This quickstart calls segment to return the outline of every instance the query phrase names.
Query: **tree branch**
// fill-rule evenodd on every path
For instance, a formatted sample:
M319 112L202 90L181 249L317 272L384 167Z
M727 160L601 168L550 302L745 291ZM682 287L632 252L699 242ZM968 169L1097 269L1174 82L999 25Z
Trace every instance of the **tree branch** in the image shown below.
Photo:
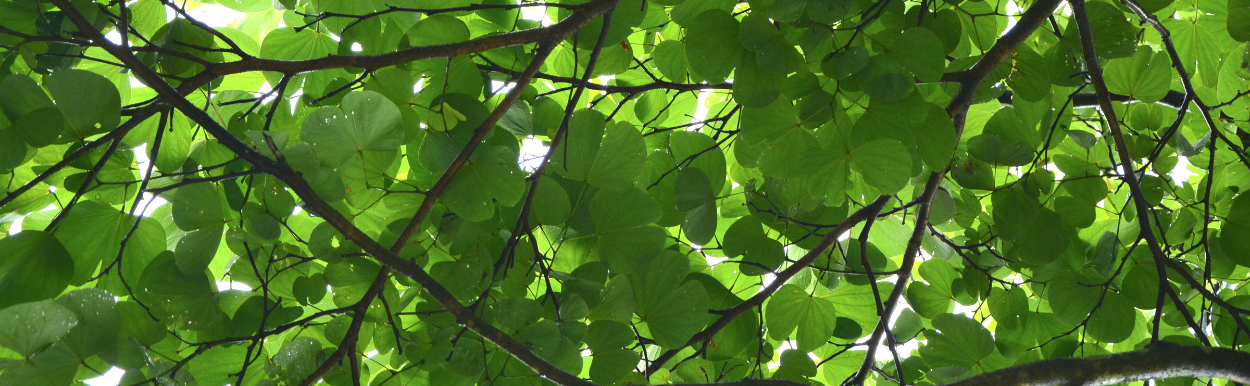
M729 324L733 319L751 309L759 306L791 278L803 269L807 267L836 242L838 238L860 222L874 217L893 196L883 195L868 205L855 212L824 236L819 243L800 259L792 264L788 268L777 274L775 279L766 287L747 300L723 312L719 318L709 326L692 337L685 345L665 351L650 364L647 369L647 374L653 373L659 369L682 349L693 344L709 341L723 328Z
M1151 379L1182 377L1219 378L1241 383L1250 383L1250 354L1225 348L1208 348L1180 345L1159 340L1142 350L1110 355L1079 358L1058 358L1039 361L991 372L950 384L947 386L1041 385L1090 386L1120 384Z
M305 209L317 215L388 268L405 275L414 280L454 316L459 324L498 346L545 378L559 385L589 386L591 383L559 368L539 357L518 341L479 318L464 306L444 287L415 263L400 257L365 234L340 213L318 197L302 176L283 163L272 161L233 135L209 116L185 98L136 57L108 40L65 0L50 0L94 42L131 68L135 76L147 83L162 97L215 137L223 145L260 170L270 174L282 181L305 202ZM597 0L586 5L557 25L562 27L553 31L567 31L571 34L577 27L611 8L620 0ZM569 24L579 20L581 24ZM557 35L554 39L564 39Z

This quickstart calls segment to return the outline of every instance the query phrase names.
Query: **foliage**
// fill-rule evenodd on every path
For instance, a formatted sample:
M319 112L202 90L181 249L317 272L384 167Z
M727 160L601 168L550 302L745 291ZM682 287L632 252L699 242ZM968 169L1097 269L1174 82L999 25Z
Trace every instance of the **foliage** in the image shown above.
M736 382L740 384L947 384L1044 360L1135 352L1118 358L1156 358L1161 342L1250 351L1250 194L1250 158L1250 2L1243 0L746 0L561 0L545 3L492 0L224 0L186 1L0 0L0 231L0 385L70 385L120 367L123 385L297 385L648 384ZM192 15L198 8L238 12L230 26L210 27ZM1202 373L1168 372L1168 386L1207 382ZM1074 361L1071 369L1105 368Z

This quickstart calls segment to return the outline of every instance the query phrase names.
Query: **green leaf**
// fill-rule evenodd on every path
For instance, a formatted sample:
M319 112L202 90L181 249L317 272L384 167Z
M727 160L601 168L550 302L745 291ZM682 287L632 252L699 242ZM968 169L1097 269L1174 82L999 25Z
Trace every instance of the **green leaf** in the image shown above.
M52 298L60 294L69 284L75 273L75 262L68 252L52 234L38 231L25 231L0 239L0 250L5 251L0 257L0 309L15 304L36 301Z
M0 347L11 349L23 357L28 357L46 348L71 331L79 322L73 311L51 300L23 303L5 308L0 311Z
M0 384L7 386L62 386L72 384L79 368L80 362L68 353L58 349L43 350L27 360L5 370L5 377L0 378Z
M861 84L864 92L871 97L881 101L895 101L903 99L915 89L915 77L903 63L891 56L883 55L871 56L865 67L855 75L854 80Z
M1030 312L1027 296L1022 288L1017 287L1007 291L993 290L987 301L989 310L995 321L1001 326L1007 329L1014 330L1022 326L1024 322L1023 318Z
M224 215L221 204L221 196L211 183L199 183L184 186L175 190L173 197L170 201L173 206L172 210L174 222L182 230L193 230L219 226L224 223Z
M911 176L911 155L904 146L897 141L888 139L876 139L859 146L851 152L852 168L861 174L868 184L887 194L901 190L908 182Z
M685 47L680 41L670 40L666 40L656 45L652 52L657 68L663 76L671 81L681 82L686 80L689 67L686 56Z
M1223 221L1219 243L1225 254L1239 264L1245 266L1250 266L1250 195L1241 194L1237 196L1233 201L1229 214Z
M27 76L6 76L0 82L0 108L10 121L16 121L28 114L40 109L54 106L50 98L43 91L36 82Z
M721 84L733 70L742 49L742 45L737 38L739 34L739 23L728 11L713 9L701 13L684 25L686 27L685 44L686 58L692 72L710 84Z
M1036 102L1049 98L1051 94L1051 87L1049 71L1049 66L1045 59L1031 48L1026 46L1022 46L1016 49L1014 65L1011 73L1008 77L1007 83L1014 92L1013 96L1018 96L1025 101Z
M223 228L219 226L204 228L189 232L178 241L175 251L175 259L179 270L188 275L204 272L208 268L220 245L223 233Z
M204 330L214 328L222 318L213 284L204 272L190 275L184 274L177 268L172 252L165 251L158 255L146 268L135 289L137 299L150 308L151 313L167 322L173 322L183 329Z
M563 224L568 220L571 212L571 204L567 191L557 183L548 178L539 179L537 190L535 193L531 212L536 220L535 224L552 225Z
M57 228L55 234L74 259L75 272L72 284L86 283L94 273L97 266L102 262L110 263L116 258L121 250L121 244L138 218L125 214L110 206L96 201L85 201L79 203Z
M305 379L315 371L320 365L318 358L321 348L321 343L311 337L299 337L283 345L273 357L272 361L274 368L273 372L276 379L296 382Z
M1046 298L1053 305L1052 309L1060 321L1074 327L1084 321L1103 296L1101 288L1088 286L1070 277L1060 277L1047 285L1046 292Z
M1034 152L1023 142L1012 142L1006 145L998 136L991 134L981 134L968 140L967 146L970 155L988 163L1009 166L1021 166L1029 164L1033 160Z
M1094 38L1094 43L1100 60L1106 60L1131 56L1136 50L1137 41L1135 37L1141 29L1130 22L1124 12L1109 3L1099 2L1092 2L1087 5L1087 12L1091 31ZM1068 29L1064 32L1064 36L1077 36L1075 23L1068 23Z
M276 29L266 35L261 45L260 56L266 58L284 60L300 60L324 57L336 52L338 44L329 34L318 32L314 29L303 29L296 31L291 25L286 28Z
M833 334L837 317L833 304L827 299L812 296L798 286L788 284L778 289L765 308L765 318L770 338L777 340L784 340L797 328L798 332L796 341L798 349L805 352L810 352L822 346Z
M601 192L596 195L591 207L591 216L598 231L605 232L643 226L654 223L662 215L660 210L653 200L642 191L638 189L626 189L619 191L611 191Z
M37 148L51 145L65 129L68 124L60 110L50 107L44 107L31 112L14 121L13 126L8 130L12 130L30 146Z
M255 12L264 11L269 9L273 9L273 1L255 0L223 0L218 2L220 4L235 11L244 12Z
M845 79L858 72L868 64L869 60L869 52L863 47L855 46L835 53L827 57L822 61L821 68L825 76L835 79Z
M1138 48L1138 52L1131 57L1112 61L1106 65L1106 84L1109 91L1120 94L1127 95L1147 103L1153 103L1158 101L1166 95L1171 84L1171 63L1166 53L1155 53L1148 47Z
M950 164L957 142L955 129L951 120L944 110L935 105L928 105L928 111L923 122L916 126L912 130L916 137L917 149L922 160L930 170L941 170Z
M627 323L631 321L635 306L635 296L630 280L624 275L619 275L610 279L605 286L602 300L588 313L588 319L593 321L606 320Z
M1092 338L1101 342L1110 343L1119 343L1129 338L1133 334L1135 319L1138 313L1121 294L1113 292L1107 292L1101 301L1101 305L1091 315L1085 331Z
M944 293L933 286L921 283L914 283L908 286L905 294L908 302L919 316L931 318L950 311L952 297L949 293Z
M589 373L592 381L601 384L610 384L619 380L634 370L640 358L638 352L626 349L610 349L612 350L598 351L594 352Z
M531 299L523 298L517 299L504 299L492 304L491 308L494 310L497 320L505 327L514 329L518 329L536 322L542 317L542 306L537 302Z
M343 99L341 107L324 107L315 111L304 121L301 139L311 144L323 166L334 168L342 164L354 155L366 151L393 151L403 145L402 119L399 110L384 95L371 91L349 92Z
M925 334L928 339L928 344L919 349L920 355L929 366L933 368L951 366L972 367L992 353L995 349L994 340L989 331L977 321L961 315L951 314L943 314L933 318L932 322L937 331L926 331Z
M945 55L942 43L932 31L925 27L914 27L905 31L898 38L894 46L890 48L887 52L894 57L918 79L924 82L935 82L940 79L945 69Z
M778 87L781 83L783 77L771 71L767 71L757 64L755 53L744 50L738 62L732 87L733 99L744 107L763 107L774 101L780 94Z
M1245 42L1250 41L1250 1L1244 0L1229 0L1227 5L1228 13L1226 17L1227 29L1229 36L1234 40L1240 42Z
M671 252L666 252L652 260L644 272L637 272L631 277L637 302L636 312L643 322L647 323L653 338L659 346L666 348L675 348L684 346L691 337L702 329L707 318L708 296L702 284L697 281L681 282L688 270L689 262L685 256Z
M627 122L620 122L607 129L603 142L597 152L588 172L587 179L589 183L606 190L619 190L631 187L642 171L646 156L646 145L640 132Z
M722 249L727 257L742 256L743 261L754 263L750 265L744 264L739 268L743 274L753 276L762 275L778 268L785 259L785 253L782 245L764 232L761 221L756 216L747 216L739 219L733 223L725 233ZM753 264L759 264L768 269L763 269Z
M444 192L443 203L454 213L468 221L484 221L494 215L495 202L507 206L511 206L520 200L525 190L524 181L516 162L517 156L513 150L502 146L496 146L481 150L481 155L466 164L449 184Z
M588 348L593 352L597 353L603 351L607 351L615 349L624 348L635 340L634 334L628 325L620 322L608 320L600 320L590 324L584 339Z
M116 308L117 303L112 295L106 291L98 289L80 289L66 294L57 299L57 303L73 311L79 323L72 330L60 339L76 357L85 360L116 343L116 339L120 331L120 317Z
M106 78L97 74L80 70L64 70L55 72L45 81L45 85L61 111L68 125L64 134L74 139L85 139L93 135L109 131L118 126L120 119L120 96L117 88Z

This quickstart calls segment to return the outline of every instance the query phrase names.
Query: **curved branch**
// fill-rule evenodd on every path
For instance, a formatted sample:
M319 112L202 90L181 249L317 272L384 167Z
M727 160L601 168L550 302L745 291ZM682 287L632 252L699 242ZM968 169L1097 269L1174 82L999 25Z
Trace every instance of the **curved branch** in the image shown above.
M1239 383L1250 383L1250 354L1225 348L1208 348L1180 345L1163 341L1158 341L1141 350L1117 354L1080 358L1057 358L1034 362L984 374L947 385L952 386L1013 385L1043 385L1088 386L1120 384L1151 379L1178 377L1194 377L1227 379Z

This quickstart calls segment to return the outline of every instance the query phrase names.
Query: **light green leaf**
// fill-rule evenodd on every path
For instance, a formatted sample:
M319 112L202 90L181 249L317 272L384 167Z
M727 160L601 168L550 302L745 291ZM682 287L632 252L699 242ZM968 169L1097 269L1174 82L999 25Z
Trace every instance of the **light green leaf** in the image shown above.
M1147 103L1153 103L1158 101L1166 95L1171 84L1171 63L1166 53L1155 53L1147 46L1140 48L1132 57L1115 60L1106 65L1106 84L1109 91L1120 94L1127 95Z
M765 319L770 338L777 340L785 340L797 327L798 333L796 341L798 349L805 352L810 352L824 345L833 335L837 317L833 304L827 299L812 296L796 285L788 284L778 289L765 308Z
M304 121L301 139L311 144L323 166L334 168L342 164L355 154L365 151L393 151L403 144L402 118L398 109L383 95L370 91L349 92L343 99L341 107L324 107L315 111Z
M303 60L323 57L336 52L338 44L329 34L318 32L314 29L310 28L297 31L291 25L286 28L276 29L266 35L261 45L260 56L266 58L284 60Z

